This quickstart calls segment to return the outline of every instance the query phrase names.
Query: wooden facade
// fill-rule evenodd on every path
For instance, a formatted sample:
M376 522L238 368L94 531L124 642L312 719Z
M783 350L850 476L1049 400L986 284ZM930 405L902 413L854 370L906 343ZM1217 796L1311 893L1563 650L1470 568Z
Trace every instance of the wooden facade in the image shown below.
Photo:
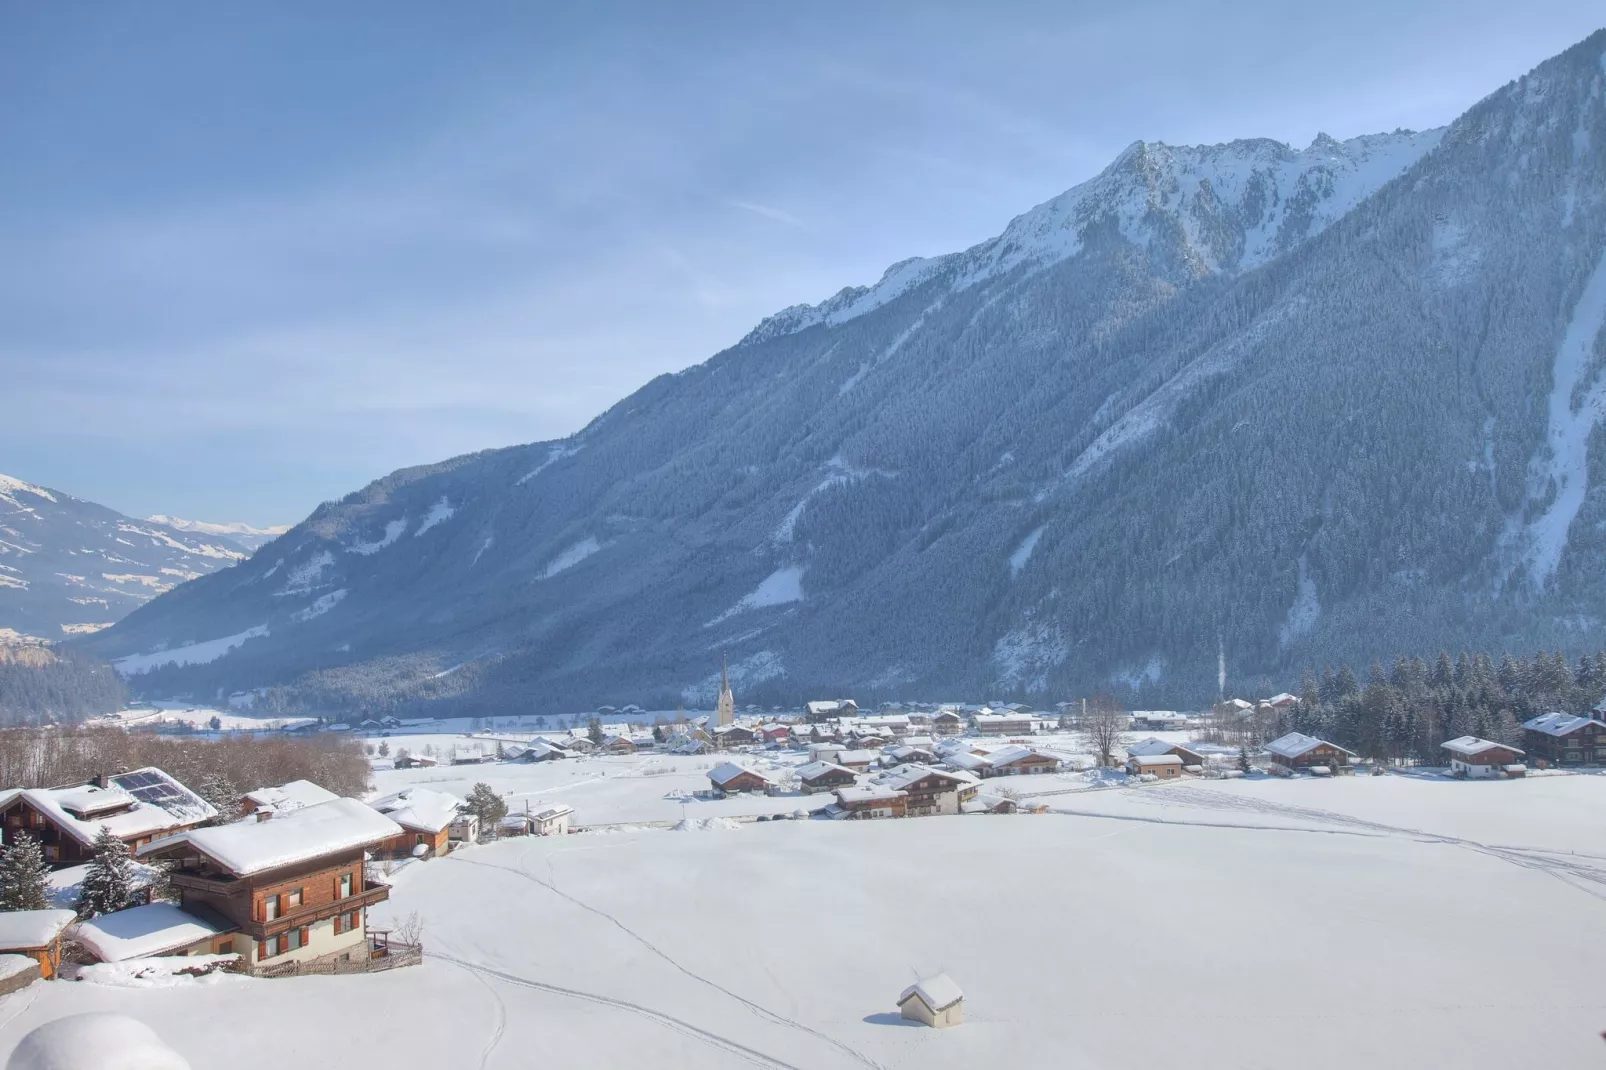
M1568 766L1606 764L1606 723L1591 719L1583 721L1571 730L1560 734L1538 730L1531 727L1525 728L1525 748L1530 758L1541 760L1549 765Z

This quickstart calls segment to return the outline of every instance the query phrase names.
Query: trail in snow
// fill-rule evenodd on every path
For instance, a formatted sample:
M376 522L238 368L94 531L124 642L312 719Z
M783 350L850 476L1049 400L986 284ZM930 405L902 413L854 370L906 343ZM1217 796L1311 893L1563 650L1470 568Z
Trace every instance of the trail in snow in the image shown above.
M1591 432L1606 407L1606 377L1597 373L1576 409L1572 400L1591 365L1595 341L1606 324L1606 251L1603 252L1578 301L1556 357L1550 398L1547 441L1550 457L1535 457L1531 471L1530 500L1544 497L1554 481L1557 496L1543 514L1529 524L1527 561L1531 583L1540 588L1553 575L1568 541L1569 530L1582 505L1588 486L1587 448Z
M627 1011L656 1022L684 1035L701 1040L757 1066L778 1070L802 1070L802 1068L671 1015L628 1001L532 980L442 952L432 952L430 957L451 963L474 973L491 977L522 987L582 1000Z
M1055 808L1051 812L1140 823L1368 837L1401 837L1462 848L1554 877L1573 888L1606 902L1606 867L1592 864L1606 859L1590 854L1570 854L1521 846L1489 844L1450 835L1385 824L1330 811L1288 805L1179 784L1120 789L1124 793L1150 801L1169 801L1202 808L1297 818L1342 827L1323 829L1217 822L1117 814Z
M803 1032L842 1051L856 1062L873 1070L885 1070L880 1065L855 1049L795 1019L781 1015L748 999L708 978L691 970L613 915L591 904L567 894L557 886L551 856L546 859L550 879L543 880L525 868L522 862L517 870L463 858L458 861L494 869L530 880L573 905L606 921L680 973L734 1000L765 1021Z

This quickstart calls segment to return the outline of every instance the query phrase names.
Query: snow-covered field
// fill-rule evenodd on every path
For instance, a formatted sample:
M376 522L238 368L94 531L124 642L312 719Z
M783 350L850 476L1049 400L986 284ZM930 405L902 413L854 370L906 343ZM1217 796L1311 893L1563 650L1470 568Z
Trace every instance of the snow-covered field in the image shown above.
M1112 788L1044 798L1077 813L855 822L786 821L690 832L649 829L506 841L401 869L392 900L374 915L421 913L430 955L423 966L375 976L261 981L214 977L158 989L46 982L0 1000L0 1056L32 1025L83 1010L119 1010L145 1020L198 1067L216 1066L219 1051L239 1070L365 1062L403 1070L466 1067L828 1067L1121 1066L1160 1057L1200 1067L1507 1066L1596 1064L1606 1016L1606 946L1592 935L1606 930L1606 776L1568 775L1480 784L1407 777L1202 782ZM380 772L381 790L419 781L457 791L469 777L571 803L597 821L680 813L660 788L698 770L641 776L660 758ZM900 1024L892 1001L917 974L946 970L966 991L966 1025L942 1032Z

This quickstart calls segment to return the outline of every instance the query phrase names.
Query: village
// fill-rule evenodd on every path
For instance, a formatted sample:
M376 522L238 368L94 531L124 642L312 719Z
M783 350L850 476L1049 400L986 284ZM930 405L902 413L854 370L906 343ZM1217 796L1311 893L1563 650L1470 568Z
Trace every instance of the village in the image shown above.
M228 815L159 768L113 772L79 785L0 791L0 840L8 859L19 846L36 855L49 905L0 913L0 990L13 991L35 980L175 970L190 976L224 970L269 978L316 973L370 972L419 963L424 955L416 930L371 925L368 910L386 902L396 868L445 856L462 847L510 837L558 837L593 829L812 819L851 820L1050 813L1052 798L1115 786L1160 788L1190 780L1231 780L1249 777L1320 778L1387 771L1336 744L1292 731L1255 750L1194 739L1205 732L1207 716L1160 711L1092 713L1065 706L1046 716L1024 705L891 705L863 712L852 699L810 701L792 717L750 711L738 717L728 680L713 713L664 723L602 722L514 740L485 729L455 737L446 766L536 767L624 758L675 760L675 766L635 770L654 790L669 775L680 785L658 797L682 816L621 822L536 793L498 792L480 780L459 795L424 782L377 789L364 800L343 798L307 780L247 791ZM1524 778L1531 759L1539 770L1606 765L1606 722L1596 716L1543 715L1524 724L1525 749L1468 736L1444 742L1445 766L1435 774L1450 779ZM436 782L443 760L422 752L398 718L364 722L377 780L420 774ZM1297 700L1281 694L1258 703L1223 699L1208 718L1275 718ZM111 873L126 884L112 910L92 905L91 883ZM695 768L706 784L686 785ZM575 786L608 779L604 771Z

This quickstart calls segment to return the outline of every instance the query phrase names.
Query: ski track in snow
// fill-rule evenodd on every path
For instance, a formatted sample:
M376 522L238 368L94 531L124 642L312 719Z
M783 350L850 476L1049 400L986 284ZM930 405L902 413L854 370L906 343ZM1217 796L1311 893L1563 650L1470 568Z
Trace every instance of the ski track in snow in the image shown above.
M1606 866L1591 864L1606 858L1520 846L1488 844L1456 836L1392 825L1324 810L1289 805L1180 784L1115 789L1163 807L1170 803L1210 810L1231 811L1299 819L1338 827L1324 829L1173 818L1053 808L1053 813L1141 823L1327 835L1346 835L1366 837L1405 837L1425 843L1459 847L1551 876L1588 895L1606 902Z
M794 1019L783 1016L750 1000L706 977L691 970L613 915L599 908L567 894L557 886L552 856L546 858L549 879L544 880L529 871L521 860L517 870L462 858L457 860L519 876L533 882L573 905L604 920L670 966L687 977L717 991L742 1005L761 1019L774 1024L801 1031L842 1051L858 1063L874 1070L885 1070L882 1066L851 1047Z
M1581 507L1588 488L1588 444L1590 435L1606 406L1606 377L1597 373L1576 410L1571 401L1590 365L1596 340L1606 322L1606 252L1602 253L1576 305L1555 360L1552 391L1549 399L1548 458L1534 458L1529 499L1544 497L1553 480L1558 490L1554 502L1528 526L1528 561L1530 581L1539 588L1554 574L1568 540L1569 530Z

